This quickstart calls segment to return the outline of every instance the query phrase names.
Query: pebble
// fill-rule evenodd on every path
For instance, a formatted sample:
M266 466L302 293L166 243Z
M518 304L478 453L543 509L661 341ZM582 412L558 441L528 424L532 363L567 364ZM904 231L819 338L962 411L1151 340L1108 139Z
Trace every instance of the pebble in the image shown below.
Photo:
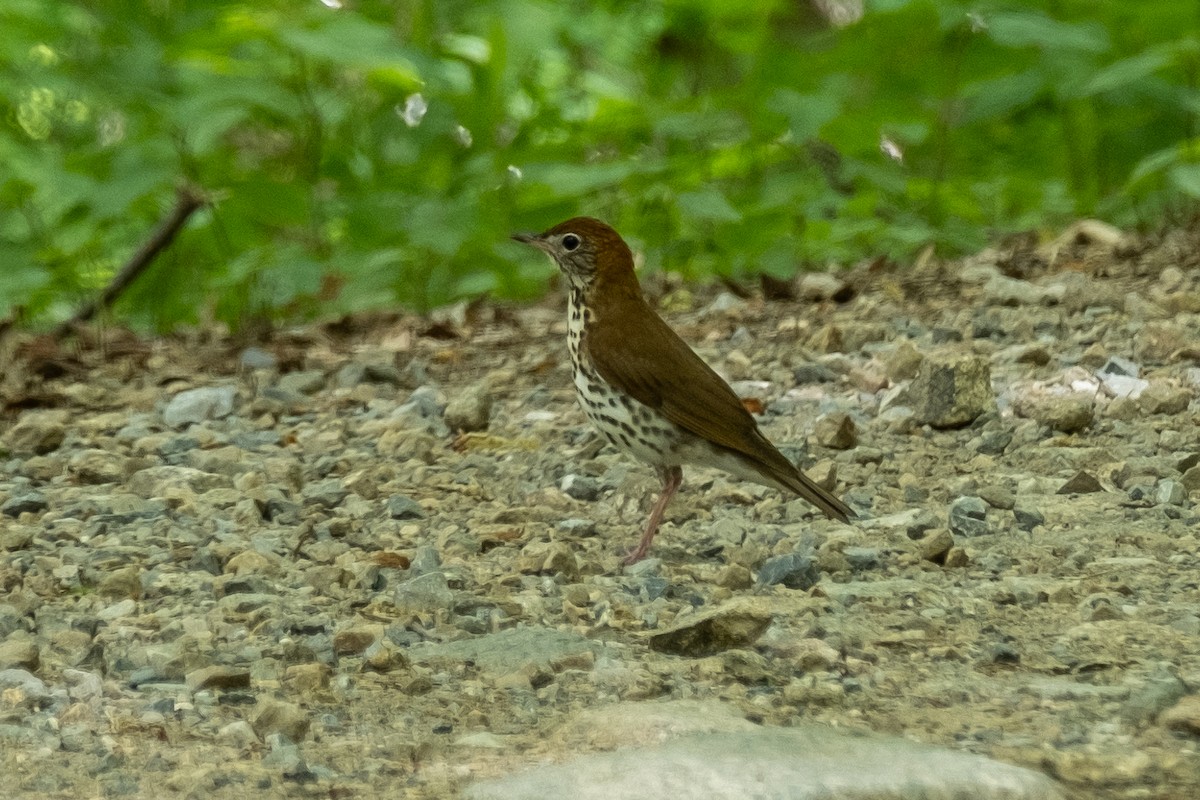
M972 537L987 535L994 531L987 521L987 505L982 498L971 496L964 496L955 500L949 507L949 527L952 532L961 536Z
M937 428L955 428L965 426L996 406L992 391L990 367L987 360L977 356L951 353L928 356L921 364L909 388L909 401L917 422Z
M839 412L831 414L824 415L817 420L813 432L813 438L820 446L838 450L846 450L855 447L857 443L857 430L853 419L847 414Z
M769 605L761 602L759 598L742 598L721 605L713 609L683 616L668 628L650 634L647 640L650 647L657 651L681 656L701 657L731 649L751 646L765 631L771 620Z
M469 432L487 430L494 401L494 399L487 383L481 382L472 385L454 396L445 407L444 419L446 426L452 430Z
M797 552L793 552L770 558L758 569L757 583L761 586L781 585L791 589L806 590L817 584L820 578L820 573L811 555Z
M182 428L190 424L195 424L211 419L220 419L232 413L237 389L231 386L217 386L215 387L203 387L182 391L170 399L163 409L163 422L171 428Z
M560 489L568 496L574 499L588 502L598 500L600 493L600 485L593 477L571 473L564 476L560 484Z
M39 513L44 511L49 507L45 495L37 491L30 491L20 494L14 495L0 505L0 513L12 517L17 517L25 513Z
M419 503L406 495L394 495L387 500L387 512L392 519L401 520L424 519L427 515Z
M281 734L292 742L301 742L306 736L309 730L311 721L307 713L296 704L267 697L260 699L250 723L255 734L261 739L265 739L272 734Z

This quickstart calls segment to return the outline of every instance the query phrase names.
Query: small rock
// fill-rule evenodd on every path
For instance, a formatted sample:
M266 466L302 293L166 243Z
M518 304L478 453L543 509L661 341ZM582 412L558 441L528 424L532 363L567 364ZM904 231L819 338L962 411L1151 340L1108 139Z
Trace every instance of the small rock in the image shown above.
M258 347L252 346L244 349L239 357L239 362L243 368L251 370L257 370L261 369L266 370L275 369L277 365L277 359L273 354Z
M284 684L297 693L305 694L328 688L332 671L328 665L316 662L288 666L285 671L283 680Z
M723 568L717 575L716 580L717 585L734 591L738 591L749 588L753 582L752 573L746 567L736 564L730 564Z
M1024 499L1017 499L1012 509L1017 526L1024 531L1030 532L1035 528L1045 524L1045 516L1038 507L1028 500Z
M383 626L375 625L362 625L348 628L338 631L333 637L333 649L336 655L357 655L362 653L383 636Z
M570 473L563 477L560 486L561 491L574 499L585 501L594 501L598 499L600 492L600 486L594 477Z
M68 462L68 471L80 484L91 485L117 483L123 479L128 458L107 451L96 449L89 449L74 454Z
M226 744L241 749L247 749L258 744L259 740L252 726L246 720L238 720L222 727L218 732L218 738Z
M445 424L452 430L468 432L486 430L489 423L493 402L493 397L489 388L485 382L478 382L458 394L447 404L444 416Z
M69 418L66 412L58 410L50 411L25 411L4 437L8 447L13 453L24 455L30 454L41 455L54 451L61 445L65 437L66 429L65 424Z
M311 395L321 390L325 386L326 376L322 370L303 370L301 371L291 372L281 376L276 383L275 388L286 394Z
M102 596L134 599L138 599L142 596L141 569L134 564L126 567L113 571L104 576L97 587L97 593Z
M183 391L171 398L163 410L163 421L170 427L177 428L211 419L220 419L232 413L236 394L236 388L229 386L221 387L204 387Z
M853 420L847 413L838 412L824 415L818 419L813 431L813 438L821 446L839 450L844 450L852 448L857 444L857 430Z
M1017 306L1053 305L1061 302L1066 289L1061 286L1038 286L1028 282L994 273L983 286L982 295L983 302L992 305Z
M927 532L920 542L921 557L925 560L935 563L944 564L947 554L954 544L953 536L947 528L939 528Z
M1038 392L1019 397L1013 408L1019 416L1033 419L1063 433L1076 433L1090 426L1094 418L1094 403L1090 397L1076 394L1063 395L1042 393Z
M924 357L908 339L903 339L895 347L883 354L882 358L888 378L893 384L912 379L917 373Z
M802 299L813 301L819 301L834 298L844 291L845 284L841 277L831 272L804 272L799 279L797 287L797 295Z
M302 488L301 497L305 503L316 505L329 509L339 506L349 493L340 480L332 478L307 484Z
M1081 470L1059 488L1056 493L1060 495L1083 494L1101 492L1105 491L1098 478L1089 472Z
M1200 695L1193 694L1181 698L1172 706L1161 713L1158 718L1158 723L1169 729L1187 733L1194 736L1200 736Z
M450 608L454 601L454 594L450 589L444 574L440 571L433 571L413 578L398 585L393 593L393 602L401 611L411 613L424 613Z
M1162 724L1162 717L1173 708L1178 708L1178 704L1188 693L1188 688L1185 683L1167 669L1160 669L1148 677L1145 683L1131 693L1122 710L1122 716L1126 722L1136 726L1144 725L1158 719Z
M870 547L845 547L842 552L852 569L860 571L877 569L881 563L881 553L878 548Z
M952 532L964 536L972 537L990 534L992 530L986 519L987 505L981 498L973 496L966 496L956 499L949 507L949 526Z
M806 590L817 584L820 578L818 567L811 556L803 553L793 552L768 559L759 570L757 582L761 586L782 585L790 589Z
M539 574L554 575L561 574L569 583L577 580L580 575L578 561L571 547L563 542L553 542L548 544L542 543L532 543L523 550L517 564L519 571L525 574Z
M211 665L186 673L185 682L189 689L194 692L203 689L220 689L225 690L250 688L251 676L249 669L220 665Z
M806 385L832 382L836 380L837 376L830 368L818 363L808 363L796 367L793 371L793 379L797 385Z
M257 712L251 722L254 732L262 739L273 733L282 734L293 742L300 742L305 738L310 726L310 719L303 709L297 705L271 698L264 698L259 701Z
M31 639L10 637L0 643L0 670L21 669L31 671L36 671L40 664L40 654L37 644Z
M1138 396L1137 401L1138 408L1147 414L1181 414L1187 410L1191 400L1191 392L1186 388L1159 381L1154 381Z
M39 513L45 511L48 506L47 500L42 493L35 491L29 491L11 497L0 506L0 513L15 518L24 513Z
M393 495L387 502L387 510L390 517L398 520L421 519L425 518L427 514L419 503L406 495Z
M937 428L953 428L965 426L996 405L991 387L990 368L987 360L978 356L950 354L927 357L922 363L909 388L909 402L912 407L916 421Z
M813 350L820 353L830 353L843 352L845 348L842 332L836 325L826 324L819 329L808 339L808 346Z
M1183 506L1187 502L1188 492L1181 482L1171 479L1165 479L1158 482L1155 488L1154 499L1156 504L1164 504L1178 506Z
M648 641L651 648L660 652L691 657L707 656L726 650L751 646L763 634L771 620L769 606L756 598L744 598L726 603L714 609L679 617L670 628L650 635Z
M585 538L592 537L598 534L598 530L595 521L587 519L575 518L569 518L558 523L557 528L569 536Z

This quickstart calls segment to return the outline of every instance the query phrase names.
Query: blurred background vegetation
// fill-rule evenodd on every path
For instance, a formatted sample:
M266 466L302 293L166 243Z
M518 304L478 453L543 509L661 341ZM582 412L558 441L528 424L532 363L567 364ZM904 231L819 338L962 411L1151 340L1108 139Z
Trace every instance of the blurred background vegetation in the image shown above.
M971 251L1006 231L1054 229L1070 218L1095 215L1122 226L1153 228L1193 213L1200 192L1200 3L1195 0L1053 0L1003 3L950 0L581 1L510 0L3 0L0 17L0 319L16 312L35 326L58 320L107 283L174 203L176 186L195 184L215 197L112 310L118 320L149 330L202 321L293 320L398 305L419 310L483 293L524 298L545 291L551 265L507 240L510 231L541 228L579 212L604 217L647 253L647 268L740 279L762 271L776 277L871 257L910 258L928 244L946 256Z

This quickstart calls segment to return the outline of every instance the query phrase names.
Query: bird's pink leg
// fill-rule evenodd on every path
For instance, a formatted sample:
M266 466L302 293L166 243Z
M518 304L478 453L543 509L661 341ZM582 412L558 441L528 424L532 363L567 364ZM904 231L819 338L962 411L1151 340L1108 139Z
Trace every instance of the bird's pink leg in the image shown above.
M674 466L662 470L663 487L661 494L652 511L644 533L636 548L625 558L624 564L628 566L639 561L647 555L652 541L662 520L667 506L669 502L679 489L682 481L682 470L680 466Z

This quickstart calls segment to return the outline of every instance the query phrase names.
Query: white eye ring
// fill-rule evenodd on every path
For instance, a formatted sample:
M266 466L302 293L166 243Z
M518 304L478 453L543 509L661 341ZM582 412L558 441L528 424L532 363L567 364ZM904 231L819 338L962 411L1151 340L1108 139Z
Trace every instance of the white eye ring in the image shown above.
M580 238L576 234L568 233L562 237L561 241L563 248L569 252L575 250L580 246L581 242Z

